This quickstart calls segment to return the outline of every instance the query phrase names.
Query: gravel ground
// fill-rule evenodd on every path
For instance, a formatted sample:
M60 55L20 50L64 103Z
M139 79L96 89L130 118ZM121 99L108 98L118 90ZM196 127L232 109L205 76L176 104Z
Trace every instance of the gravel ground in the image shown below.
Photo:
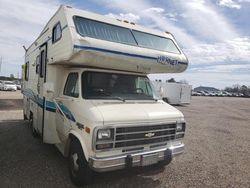
M184 141L186 145L186 150L184 154L176 158L171 164L166 167L151 167L105 173L97 175L95 184L88 187L137 187L149 188L154 187L224 187L250 187L250 103L250 99L236 98L198 97L193 97L191 105L176 107L184 113L187 121L187 129ZM8 100L0 100L0 187L74 187L70 181L67 168L67 162L53 145L43 144L40 139L36 139L31 136L31 132L28 127L28 122L22 121L22 109L21 102L22 97L19 92L0 92L0 99L8 98ZM13 99L18 100L13 103Z

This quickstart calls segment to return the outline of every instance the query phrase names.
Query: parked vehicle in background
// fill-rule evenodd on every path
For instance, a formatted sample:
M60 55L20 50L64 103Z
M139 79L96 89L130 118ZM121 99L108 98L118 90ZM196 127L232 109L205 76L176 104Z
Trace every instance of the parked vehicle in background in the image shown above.
M18 90L21 90L21 84L16 84Z
M211 91L210 93L209 91L209 96L215 97L216 95L217 97L217 92Z
M2 89L3 85L3 81L0 80L0 90L3 90L3 87Z
M197 96L205 96L203 92L204 91L197 91L196 94L197 92Z
M191 98L192 86L187 84L179 83L166 82L162 82L155 80L157 81L153 81L153 84L156 89L159 93L164 101L170 104L177 105L186 104L190 104L191 100Z
M16 80L14 82L16 85L18 90L21 90L21 85L20 81Z
M195 96L204 96L219 97L242 97L246 96L242 93L236 93L238 92L233 93L225 91L219 91L221 90L216 91L200 90L196 91L198 90L194 91L192 91L192 95Z
M239 97L243 97L245 95L242 93L238 93Z
M193 91L192 92L192 96L201 96L201 93Z
M232 95L232 94L226 91L221 91L221 95L224 97L231 97Z
M13 82L9 81L3 81L2 87L1 85L2 90L7 91L16 91L17 89L17 87Z

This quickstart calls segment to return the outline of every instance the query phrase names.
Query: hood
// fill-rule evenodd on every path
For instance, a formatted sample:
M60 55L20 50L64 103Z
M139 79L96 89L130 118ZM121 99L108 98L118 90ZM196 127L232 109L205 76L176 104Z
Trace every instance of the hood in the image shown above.
M106 124L119 123L123 123L146 122L155 122L163 120L166 121L174 122L183 118L183 114L178 110L172 106L162 101L154 102L116 102L92 101L93 104L103 116L104 125Z

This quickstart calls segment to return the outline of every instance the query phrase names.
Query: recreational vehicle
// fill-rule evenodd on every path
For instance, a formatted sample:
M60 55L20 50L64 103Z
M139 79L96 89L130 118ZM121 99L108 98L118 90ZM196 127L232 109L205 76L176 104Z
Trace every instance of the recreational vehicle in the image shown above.
M61 6L47 24L39 36L26 51L23 72L24 118L29 120L33 135L40 135L44 143L54 144L64 156L68 158L70 176L73 183L77 185L90 183L94 172L103 172L138 166L145 166L160 163L168 164L172 158L182 153L184 149L183 139L185 130L185 122L183 114L178 110L159 99L157 97L147 74L152 73L165 73L182 72L187 68L188 62L186 57L178 46L172 34L145 28L134 23L115 19L65 6Z
M191 100L192 90L192 86L188 84L180 83L166 82L162 82L159 80L152 82L156 90L164 101L170 104L175 105L179 105L190 104Z

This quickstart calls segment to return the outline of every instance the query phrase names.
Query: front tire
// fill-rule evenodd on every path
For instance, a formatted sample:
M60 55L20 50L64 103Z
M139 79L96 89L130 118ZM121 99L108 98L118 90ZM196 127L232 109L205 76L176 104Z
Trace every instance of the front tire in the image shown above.
M68 162L70 178L74 185L78 186L91 184L92 182L93 176L93 172L90 168L86 159L85 158L81 145L78 140L73 140L71 143L70 150L68 158Z

